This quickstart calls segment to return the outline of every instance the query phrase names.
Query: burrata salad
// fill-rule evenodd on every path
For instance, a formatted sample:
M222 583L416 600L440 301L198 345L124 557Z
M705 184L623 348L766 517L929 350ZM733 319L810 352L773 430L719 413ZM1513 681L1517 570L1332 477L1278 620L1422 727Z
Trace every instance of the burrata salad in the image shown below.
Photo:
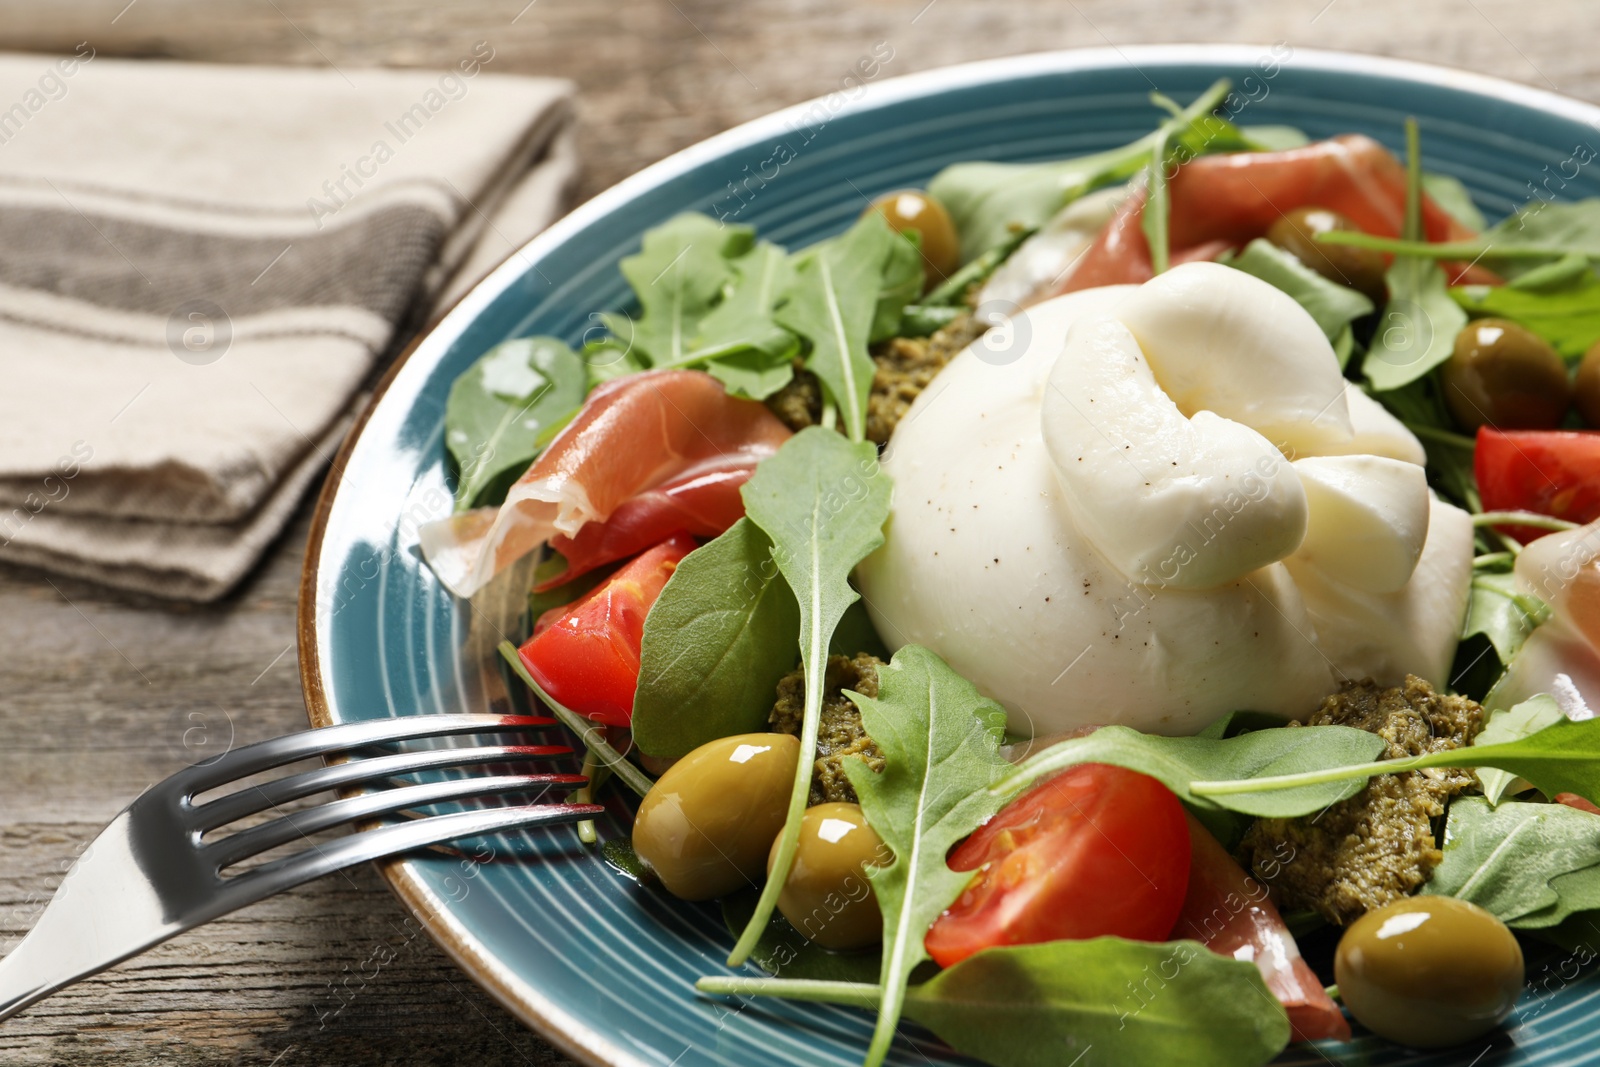
M1149 136L1089 157L1030 164L965 162L870 202L846 231L799 250L696 213L657 225L619 265L637 299L578 350L559 337L523 337L494 347L453 383L443 425L458 484L454 512L421 532L432 573L459 598L534 573L523 644L501 646L511 671L583 741L589 785L632 818L631 840L599 841L592 823L578 831L637 892L718 904L733 939L728 968L697 983L703 997L786 998L848 1005L876 1016L864 1063L882 1063L903 1019L994 1065L1264 1064L1294 1041L1442 1047L1478 1040L1596 957L1600 920L1600 432L1600 201L1534 202L1490 226L1458 180L1429 170L1414 122L1392 132L1403 153L1359 133L1314 142L1289 127L1238 127L1226 82L1185 106L1155 94Z

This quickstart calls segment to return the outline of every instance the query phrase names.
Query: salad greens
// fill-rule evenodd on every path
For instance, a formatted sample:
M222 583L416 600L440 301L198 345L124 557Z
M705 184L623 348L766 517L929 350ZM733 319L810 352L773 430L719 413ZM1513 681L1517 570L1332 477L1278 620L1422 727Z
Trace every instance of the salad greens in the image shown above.
M780 323L806 339L811 346L804 365L816 375L824 390L825 426L830 413L836 409L852 442L864 440L868 398L876 368L866 348L885 319L899 320L900 311L921 286L922 268L916 246L895 233L879 214L868 213L841 237L825 242L802 254L777 316ZM915 289L906 286L903 275L908 262L914 273Z
M947 208L960 236L964 263L1008 241L1018 229L1037 229L1070 202L1100 187L1130 179L1150 164L1152 154L1166 146L1180 147L1190 156L1216 152L1246 150L1256 147L1237 127L1211 114L1228 94L1230 82L1220 79L1171 120L1149 134L1117 149L1056 162L1029 164L978 162L957 163L944 169L929 183L929 193Z
M1519 591L1509 556L1490 556L1474 566L1462 632L1463 651L1482 660L1493 659L1490 669L1477 673L1468 683L1475 699L1482 699L1503 668L1509 663L1536 626L1548 618L1548 609L1540 600ZM1466 689L1461 676L1464 666L1455 679L1457 687ZM1473 638L1480 637L1489 647L1484 648Z
M1444 858L1423 891L1452 896L1480 905L1515 929L1537 929L1555 926L1575 913L1600 908L1600 817L1561 804L1508 801L1495 806L1484 798L1462 797L1451 803L1443 849Z
M720 737L765 730L777 684L793 667L801 619L794 595L772 562L772 541L749 518L742 518L723 534L689 554L679 564L646 617L632 723L634 741L647 756L676 758Z
M1473 317L1493 316L1512 320L1540 336L1568 360L1577 360L1600 339L1600 279L1582 258L1561 260L1551 265L1566 273L1568 264L1578 263L1580 272L1546 275L1544 279L1535 279L1538 287L1528 285L1531 273L1506 286L1461 286L1450 289L1450 296Z
M1352 322L1374 312L1373 303L1363 294L1326 278L1302 264L1293 254L1262 238L1252 241L1236 254L1226 256L1219 261L1263 280L1293 297L1315 320L1333 346L1342 368L1346 366L1355 347Z
M747 517L772 540L772 560L797 599L799 611L798 648L805 673L805 709L796 774L783 832L779 837L766 884L743 934L729 956L729 966L737 966L749 956L769 920L796 853L801 816L810 792L830 641L845 612L859 596L849 583L850 571L883 541L882 527L888 516L890 491L887 477L878 468L876 448L865 442L848 442L833 431L814 426L794 436L759 466L742 491Z
M908 644L879 673L879 698L848 694L860 710L864 727L884 755L884 769L876 774L861 761L851 761L845 768L869 824L894 854L893 862L866 872L883 914L883 942L878 1020L865 1061L867 1067L882 1063L894 1036L906 987L915 966L929 958L923 943L929 926L971 880L971 874L952 871L945 861L950 849L1002 806L987 789L1011 769L1000 752L1005 730L1006 713L927 649Z
M1541 694L1519 704L1512 708L1494 713L1474 740L1474 744L1484 746L1503 744L1519 740L1559 721L1564 717L1554 699L1547 695ZM1477 774L1487 802L1492 805L1497 804L1517 779L1515 775L1493 768L1480 768Z
M583 360L558 338L530 337L505 342L491 349L454 381L446 402L443 438L460 474L455 499L455 511L501 502L510 485L522 474L582 403L588 386Z
M1290 1035L1288 1016L1267 988L1255 964L1214 954L1197 942L1148 943L1108 938L987 949L905 991L904 1014L929 1028L956 1051L1002 1067L1063 1067L1079 1061L1090 1049L1115 1050L1117 1063L1181 1063L1198 1067L1227 1067L1268 1062L1287 1045ZM697 986L703 992L732 996L771 995L874 1009L882 1001L882 987L852 982L719 977L701 979Z
M1456 334L1467 323L1466 313L1451 299L1443 270L1437 263L1417 255L1397 255L1387 274L1389 301L1362 366L1371 390L1382 392L1399 388L1423 377L1451 357ZM1415 119L1406 120L1408 182L1403 235L1410 242L1422 240L1422 182L1420 136Z

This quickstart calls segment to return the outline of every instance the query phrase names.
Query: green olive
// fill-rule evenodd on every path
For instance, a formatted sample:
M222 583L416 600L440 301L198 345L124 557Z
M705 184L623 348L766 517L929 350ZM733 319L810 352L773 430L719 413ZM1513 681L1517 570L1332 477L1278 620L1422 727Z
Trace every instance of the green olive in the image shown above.
M1291 253L1305 265L1328 279L1361 292L1379 306L1383 305L1387 294L1385 257L1375 250L1318 242L1315 235L1336 231L1358 231L1358 227L1347 217L1328 208L1304 207L1292 210L1279 217L1269 228L1266 235L1269 241Z
M1579 366L1573 386L1574 403L1585 424L1593 428L1600 428L1600 343L1596 343L1585 354Z
M874 201L868 211L876 211L884 217L892 229L898 232L914 231L920 236L920 249L923 257L927 288L931 288L953 273L960 266L960 246L955 227L943 205L925 193L914 189L887 194Z
M867 823L861 808L857 804L834 802L813 806L804 812L794 861L778 899L778 909L801 934L826 949L843 950L862 948L881 940L881 913L865 871L867 867L881 865L891 858L879 836ZM774 839L766 867L771 873L779 842Z
M1440 1048L1468 1041L1495 1028L1510 1014L1525 982L1524 957L1515 936L1500 920L1476 905L1448 897L1426 895L1404 899L1367 913L1347 928L1336 950L1335 975L1341 997L1356 1019L1376 1033L1395 1042L1417 1048Z
M1504 319L1488 318L1471 321L1456 336L1453 355L1440 370L1446 405L1459 424L1470 431L1485 425L1500 429L1550 429L1560 425L1571 402L1571 386L1564 361L1546 341L1519 325Z
M712 899L758 882L770 845L783 826L799 758L799 740L790 734L741 734L712 741L690 752L662 775L639 805L632 836L634 850L673 895L686 900Z

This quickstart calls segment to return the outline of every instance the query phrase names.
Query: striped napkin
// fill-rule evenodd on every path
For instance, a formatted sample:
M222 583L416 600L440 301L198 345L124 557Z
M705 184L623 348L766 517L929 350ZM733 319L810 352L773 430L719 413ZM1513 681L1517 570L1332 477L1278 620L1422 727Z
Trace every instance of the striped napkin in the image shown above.
M86 43L72 56L0 55L0 559L165 597L209 601L234 586L282 529L305 491L326 467L375 364L417 324L557 216L575 171L568 82L493 74L494 49L480 43L447 71L341 71L122 61L97 56Z

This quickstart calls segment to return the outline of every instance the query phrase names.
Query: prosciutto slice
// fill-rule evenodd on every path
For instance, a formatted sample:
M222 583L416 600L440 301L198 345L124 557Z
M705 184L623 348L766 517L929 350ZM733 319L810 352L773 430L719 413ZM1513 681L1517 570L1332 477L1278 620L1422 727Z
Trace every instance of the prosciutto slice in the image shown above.
M699 371L661 370L616 378L594 389L579 414L510 490L501 507L477 509L423 526L419 534L424 557L444 585L459 597L470 597L509 564L556 536L580 540L588 523L605 523L631 501L660 488L659 502L640 504L618 524L637 531L651 526L651 510L678 506L701 495L717 496L734 470L750 471L792 434L763 404L729 397L714 377ZM702 492L686 488L701 478L724 479L721 489ZM606 535L591 535L596 556L608 551ZM610 545L626 539L614 532Z
M1295 1041L1326 1039L1350 1040L1350 1024L1302 957L1263 883L1245 872L1202 824L1190 816L1191 870L1187 897L1172 937L1196 939L1218 954L1256 963L1268 988L1287 1009Z
M1297 208L1315 206L1339 211L1365 232L1392 237L1400 234L1404 216L1406 181L1405 165L1382 145L1363 135L1346 135L1279 152L1235 153L1200 157L1178 168L1169 182L1170 208L1169 232L1172 264L1213 258L1226 248L1237 248L1262 235L1284 213ZM1153 276L1148 245L1141 226L1145 197L1142 190L1126 199L1075 270L1048 296L1111 284L1141 283ZM1421 216L1426 239L1433 242L1467 239L1475 234L1424 195ZM1452 284L1499 282L1497 275L1477 267L1449 270Z
M745 514L740 490L755 468L747 455L735 454L702 463L660 486L624 501L605 522L588 522L573 536L555 534L548 544L566 560L566 570L535 585L535 591L545 591L606 564L635 555L681 531L704 539L720 535Z

